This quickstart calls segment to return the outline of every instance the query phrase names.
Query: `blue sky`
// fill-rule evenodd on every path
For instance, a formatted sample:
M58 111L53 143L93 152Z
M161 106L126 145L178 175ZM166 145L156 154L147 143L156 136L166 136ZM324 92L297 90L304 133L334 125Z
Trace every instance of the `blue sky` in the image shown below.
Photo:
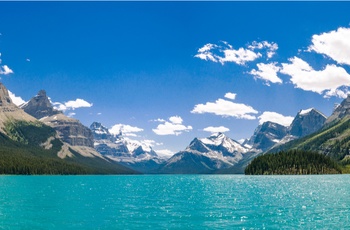
M314 107L329 116L335 103L340 103L346 95L350 81L350 19L349 14L350 2L48 2L1 2L0 26L1 80L11 92L27 101L41 89L45 89L56 106L88 126L94 121L99 121L114 131L122 128L129 137L152 144L154 149L174 152L184 149L194 137L205 137L218 130L225 131L228 136L236 140L250 137L260 121L271 120L286 124L302 109Z

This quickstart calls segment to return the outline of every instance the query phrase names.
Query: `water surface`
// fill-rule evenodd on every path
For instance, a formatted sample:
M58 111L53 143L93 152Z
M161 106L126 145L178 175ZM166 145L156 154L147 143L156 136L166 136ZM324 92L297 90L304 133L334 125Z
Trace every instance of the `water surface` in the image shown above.
M211 175L139 175L135 176L0 176L0 229L164 229L296 229L311 229L350 228L350 175L278 176Z

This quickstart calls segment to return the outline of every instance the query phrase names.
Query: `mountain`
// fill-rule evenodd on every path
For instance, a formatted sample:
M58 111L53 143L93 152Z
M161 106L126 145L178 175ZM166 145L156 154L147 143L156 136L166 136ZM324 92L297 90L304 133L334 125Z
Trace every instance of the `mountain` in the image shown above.
M149 146L138 141L134 140L124 137L122 133L116 135L112 135L107 128L98 122L93 122L90 127L92 131L95 140L94 145L95 149L101 154L106 157L130 168L144 173L149 173L156 172L156 169L165 161L159 157L153 149Z
M267 121L260 125L256 128L253 135L246 144L259 151L263 152L267 150L273 146L281 141L287 134L287 127L284 126L270 121Z
M31 99L31 100L20 106L25 112L29 114L38 119L58 114L59 114L63 113L57 110L56 110L52 107L51 103L48 98L45 90L40 90L37 95L32 98Z
M324 126L320 130L316 132L285 144L272 149L270 152L277 152L281 150L296 149L311 151L315 151L324 155L329 156L336 160L341 161L344 163L350 163L350 97L347 97L334 111L330 117L326 121Z
M25 111L25 112L40 120L42 122L54 128L58 133L60 139L64 142L70 145L75 146L82 146L94 148L93 136L90 129L81 124L78 120L68 117L61 112L54 109L49 100L44 90L40 90L36 96L35 96L29 101L20 107Z
M26 113L21 109L16 106L12 101L6 88L1 82L0 84L0 131L4 132L5 127L7 122L8 123L19 121L36 122L37 120L33 117Z
M327 119L325 123L328 125L332 123L334 123L346 117L349 117L350 115L350 94L349 94L346 99L343 100L340 105L337 106L330 117Z
M11 102L8 91L3 84L0 83L0 164L0 173L5 174L100 174L136 173L135 171L120 165L103 157L91 148L80 146L72 146L60 140L55 129L46 125L24 111Z
M248 149L237 142L229 138L222 133L216 133L207 138L203 138L201 139L195 138L185 150L177 153L164 163L159 170L160 173L178 173L182 174L201 173L214 173L220 170L232 168L248 154Z
M311 109L303 110L299 111L288 129L288 134L297 137L302 137L308 135L317 131L323 126L327 118L326 116L317 110L313 108L309 108Z
M257 127L254 132L251 138L243 143L244 146L249 147L258 151L263 152L267 151L271 148L281 145L304 136L308 135L317 131L323 126L327 118L327 117L317 110L313 108L304 110L300 110L295 117L289 127L284 126L270 121L265 122Z

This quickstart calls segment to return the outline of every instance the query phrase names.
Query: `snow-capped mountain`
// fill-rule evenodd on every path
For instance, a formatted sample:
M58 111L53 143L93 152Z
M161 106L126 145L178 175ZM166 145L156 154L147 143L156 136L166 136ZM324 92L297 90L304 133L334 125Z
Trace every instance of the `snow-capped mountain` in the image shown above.
M121 131L118 135L111 134L107 128L98 122L93 122L90 127L93 133L95 141L94 142L94 147L98 152L112 160L138 171L145 173L149 173L154 171L160 164L164 162L164 160L158 156L151 146L141 142L142 141L133 140L124 136Z
M249 151L250 150L239 143L229 138L222 133L216 133L207 138L200 138L202 139L195 138L184 151L179 152L165 162L165 163L160 169L160 173L213 173L218 170L230 168L234 166L244 158Z

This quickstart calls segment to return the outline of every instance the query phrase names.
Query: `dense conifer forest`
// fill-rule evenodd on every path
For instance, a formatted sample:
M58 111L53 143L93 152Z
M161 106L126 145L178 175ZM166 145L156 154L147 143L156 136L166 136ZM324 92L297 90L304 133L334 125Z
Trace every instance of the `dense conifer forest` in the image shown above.
M246 167L245 172L246 175L290 175L313 174L338 174L342 172L341 168L338 163L331 159L331 158L315 152L300 150L290 150L288 151L283 151L273 154L265 154L260 156L256 158Z

